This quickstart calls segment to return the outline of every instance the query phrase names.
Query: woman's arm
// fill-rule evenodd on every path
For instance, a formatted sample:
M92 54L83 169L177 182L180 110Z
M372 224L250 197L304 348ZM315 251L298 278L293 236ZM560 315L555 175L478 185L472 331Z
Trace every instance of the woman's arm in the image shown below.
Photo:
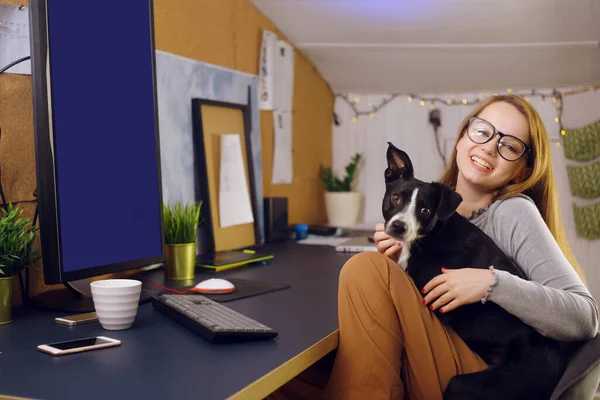
M496 244L523 269L530 281L524 280L504 271L496 271L497 282L487 299L499 305L544 335L559 340L570 341L592 339L598 331L598 305L562 252L533 202L521 197L514 197L501 202L494 210L492 229Z

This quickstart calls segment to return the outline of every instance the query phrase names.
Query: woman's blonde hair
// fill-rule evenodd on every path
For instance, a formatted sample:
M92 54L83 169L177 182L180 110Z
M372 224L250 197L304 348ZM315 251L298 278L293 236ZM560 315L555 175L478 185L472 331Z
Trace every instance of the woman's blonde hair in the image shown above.
M558 198L552 163L550 145L545 127L539 115L533 106L524 98L518 95L498 95L490 97L479 105L462 121L449 166L439 181L455 189L456 188L458 173L456 146L466 131L470 118L477 116L489 105L499 102L504 102L513 106L528 119L531 142L531 150L527 157L527 173L526 178L518 182L512 181L495 193L494 200L504 199L522 193L532 198L548 227L565 256L584 282L585 278L583 272L576 260L568 242L560 216Z

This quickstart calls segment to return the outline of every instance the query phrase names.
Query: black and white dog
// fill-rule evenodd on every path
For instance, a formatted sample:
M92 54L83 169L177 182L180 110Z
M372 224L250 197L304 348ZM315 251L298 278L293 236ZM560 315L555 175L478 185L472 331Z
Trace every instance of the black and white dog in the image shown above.
M386 233L403 243L399 262L420 290L433 278L441 273L442 266L449 269L470 268L488 269L492 264L495 269L507 271L523 278L522 272L495 244L486 234L465 218L455 212L462 200L460 195L447 186L436 182L428 183L415 179L412 164L407 154L388 142L387 158L388 166L385 172L386 191L382 206ZM480 372L455 376L450 382L444 394L444 399L541 399L548 400L564 372L568 358L561 344L542 335L494 303L489 302L464 305L446 313L435 312L440 320L455 330L470 348L492 367Z

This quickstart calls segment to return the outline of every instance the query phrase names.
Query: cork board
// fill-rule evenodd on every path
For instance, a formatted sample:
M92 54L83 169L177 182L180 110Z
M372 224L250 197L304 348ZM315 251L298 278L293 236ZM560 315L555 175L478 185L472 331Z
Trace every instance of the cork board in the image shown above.
M207 227L201 231L203 235L211 234L214 242L214 251L222 251L239 249L255 245L257 241L256 223L248 223L221 228L219 204L221 153L221 134L238 134L240 138L246 185L245 189L251 200L254 218L256 218L256 207L251 191L253 177L251 165L248 161L250 127L245 124L249 118L245 113L247 109L245 106L231 106L210 101L194 99L192 103L194 119L194 142L197 171L197 185L203 204L203 216L207 214L206 210L210 210L210 219L203 222Z

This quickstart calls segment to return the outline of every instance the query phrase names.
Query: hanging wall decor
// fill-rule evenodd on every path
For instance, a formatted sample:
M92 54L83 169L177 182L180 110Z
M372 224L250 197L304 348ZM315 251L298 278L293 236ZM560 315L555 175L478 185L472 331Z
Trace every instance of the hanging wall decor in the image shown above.
M575 204L573 206L576 232L580 237L591 240L600 239L600 203L589 206L579 206Z
M580 166L574 166L568 165L567 168L569 183L572 194L579 197L588 199L595 198L600 196L600 161L591 164Z
M562 132L565 156L567 162L567 173L571 192L573 196L586 199L600 199L600 120L585 126L573 129L562 128ZM600 202L590 205L579 205L573 201L574 220L577 236L590 240L600 239ZM585 162L576 166L572 161Z
M583 127L576 129L564 129L564 148L566 158L571 160L582 161L588 161L600 156L600 120Z

